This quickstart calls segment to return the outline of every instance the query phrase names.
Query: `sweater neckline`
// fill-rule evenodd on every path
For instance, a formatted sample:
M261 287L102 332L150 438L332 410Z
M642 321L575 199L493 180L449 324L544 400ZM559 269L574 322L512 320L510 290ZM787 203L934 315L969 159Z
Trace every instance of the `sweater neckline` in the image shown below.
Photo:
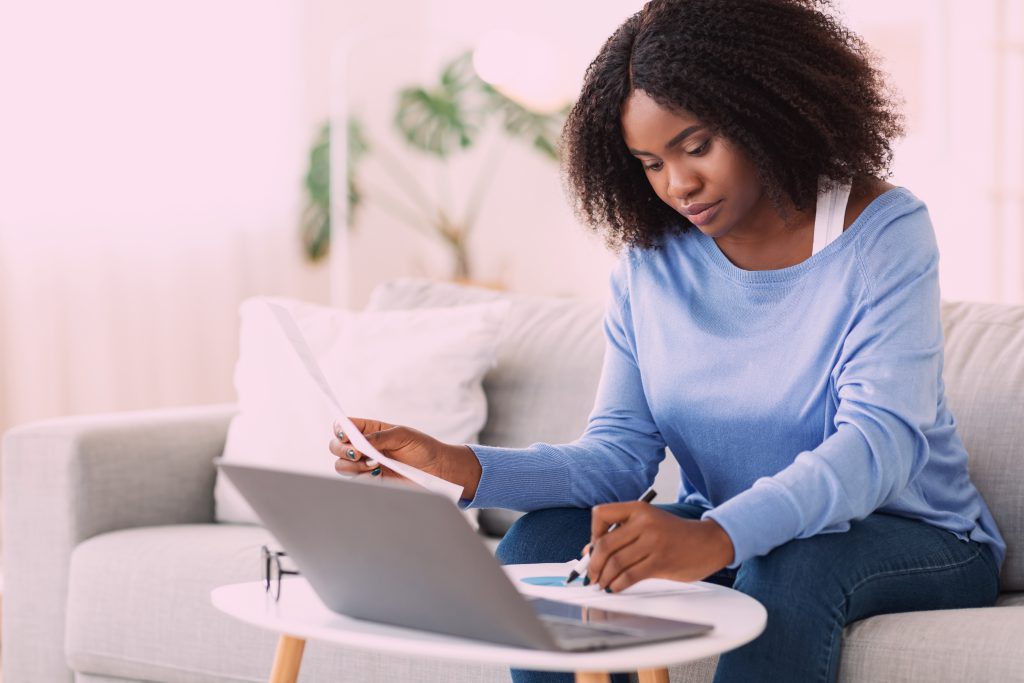
M897 186L886 191L871 201L846 230L818 252L801 262L781 269L759 270L748 270L740 268L730 261L711 236L706 235L695 228L690 229L707 260L728 278L741 283L776 283L789 281L798 278L819 265L830 260L849 246L874 216L900 201L909 197L909 190L901 186Z

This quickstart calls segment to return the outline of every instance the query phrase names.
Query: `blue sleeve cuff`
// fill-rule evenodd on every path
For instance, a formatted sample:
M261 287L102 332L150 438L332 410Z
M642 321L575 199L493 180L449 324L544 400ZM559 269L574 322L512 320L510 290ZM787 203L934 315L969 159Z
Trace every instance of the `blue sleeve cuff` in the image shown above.
M502 508L525 511L543 508L569 505L571 497L569 469L554 448L541 444L534 444L530 450L539 450L536 454L528 453L521 449L468 444L480 463L482 471L475 497L470 501L459 502L461 508ZM544 449L553 451L545 457Z
M737 495L718 506L702 514L702 519L709 518L715 521L726 531L734 546L734 560L727 568L734 569L749 558L766 554L776 547L797 537L801 527L801 513L785 487L770 478L761 478L749 489Z

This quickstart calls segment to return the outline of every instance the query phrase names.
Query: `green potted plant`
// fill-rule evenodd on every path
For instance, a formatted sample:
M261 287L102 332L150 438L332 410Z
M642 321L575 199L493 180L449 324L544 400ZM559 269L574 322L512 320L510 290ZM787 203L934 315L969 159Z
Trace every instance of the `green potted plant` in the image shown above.
M531 111L478 77L472 66L472 52L465 52L444 66L437 84L429 88L417 86L406 87L398 93L394 124L409 148L445 164L457 155L475 146L491 121L498 120L505 134L528 144L544 157L558 162L557 136L571 104L554 113ZM356 226L361 206L372 201L407 226L441 241L452 252L454 263L452 278L467 281L474 276L468 256L467 244L494 169L485 169L477 176L465 207L459 213L435 201L403 163L382 146L371 141L361 123L354 117L348 119L347 180L348 226ZM307 202L302 219L302 237L307 256L313 260L321 259L328 251L331 231L329 150L330 146L330 126L324 123L310 152L309 165L304 182ZM381 157L399 197L364 191L359 175L361 163L371 155Z

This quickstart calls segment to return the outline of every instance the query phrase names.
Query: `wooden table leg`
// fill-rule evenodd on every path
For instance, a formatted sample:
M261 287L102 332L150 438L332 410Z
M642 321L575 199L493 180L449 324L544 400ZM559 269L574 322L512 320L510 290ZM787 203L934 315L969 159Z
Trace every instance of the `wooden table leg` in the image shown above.
M296 683L304 650L305 640L282 634L279 639L269 683Z
M610 676L608 673L594 672L575 672L575 683L610 683Z
M669 683L669 678L668 671L665 667L660 669L654 669L640 670L638 673L639 679L639 683Z

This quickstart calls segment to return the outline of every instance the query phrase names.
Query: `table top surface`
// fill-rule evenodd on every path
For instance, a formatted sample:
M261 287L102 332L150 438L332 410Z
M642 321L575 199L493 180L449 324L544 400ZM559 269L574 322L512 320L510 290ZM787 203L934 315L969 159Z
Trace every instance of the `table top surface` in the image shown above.
M279 602L275 603L260 581L223 586L212 590L211 599L217 609L250 624L299 638L337 643L353 648L418 656L557 671L615 671L657 668L710 656L739 647L760 635L766 623L766 611L759 602L740 592L705 582L686 584L657 579L643 581L621 594L605 594L594 587L576 588L534 586L521 581L528 577L567 575L571 564L522 564L503 567L517 588L524 594L652 616L710 624L715 627L709 634L685 639L580 653L555 652L512 647L350 618L327 609L302 577L284 578Z

